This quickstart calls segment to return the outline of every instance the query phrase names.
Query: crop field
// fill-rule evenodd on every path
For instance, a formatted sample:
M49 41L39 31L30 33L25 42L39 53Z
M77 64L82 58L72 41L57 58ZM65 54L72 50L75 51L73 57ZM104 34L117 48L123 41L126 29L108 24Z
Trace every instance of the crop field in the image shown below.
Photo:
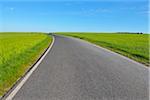
M0 33L0 95L3 95L6 91L10 89L10 88L29 68L38 58L44 51L48 46L52 40L51 37L43 33Z
M121 54L135 60L148 66L149 64L149 35L147 34L128 34L106 33L60 33L62 32L58 33L58 34L70 36L79 38L96 44L100 46L104 47L113 51Z

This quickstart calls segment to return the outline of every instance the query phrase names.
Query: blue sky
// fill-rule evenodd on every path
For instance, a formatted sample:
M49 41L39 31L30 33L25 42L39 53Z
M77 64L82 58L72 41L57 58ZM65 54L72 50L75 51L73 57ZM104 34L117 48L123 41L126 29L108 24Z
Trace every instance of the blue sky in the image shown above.
M135 1L131 2L127 0L125 1L115 1L111 0L103 1L70 1L58 1L60 0L54 1L46 1L48 0L40 1L21 1L23 2L7 0L9 1L1 1L0 4L0 31L26 31L31 32L35 31L44 32L148 32L148 16L149 12L148 7L148 1Z

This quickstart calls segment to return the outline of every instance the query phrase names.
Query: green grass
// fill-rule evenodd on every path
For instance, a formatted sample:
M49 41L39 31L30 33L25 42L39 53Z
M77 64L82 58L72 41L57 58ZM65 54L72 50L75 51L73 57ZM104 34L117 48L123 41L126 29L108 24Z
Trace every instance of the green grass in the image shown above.
M48 46L51 43L52 39L51 37L45 34L41 33L0 33L0 95L2 95L7 91L8 91L13 84L26 72L29 68L38 58L44 51Z
M56 33L58 34L70 36L79 38L85 40L86 40L93 43L98 45L104 47L113 51L121 54L135 60L148 66L149 64L149 35L147 34L126 34L108 33L110 34L106 33L77 33L73 32L75 33Z

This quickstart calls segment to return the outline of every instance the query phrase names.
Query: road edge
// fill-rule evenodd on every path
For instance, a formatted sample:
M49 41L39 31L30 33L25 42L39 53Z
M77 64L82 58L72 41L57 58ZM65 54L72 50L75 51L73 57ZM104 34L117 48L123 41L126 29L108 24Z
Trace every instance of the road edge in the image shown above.
M140 65L142 67L147 68L145 69L150 69L150 68L145 65L130 58L126 56L122 55L118 53L108 49L100 46L96 44L90 42L82 39L70 36L63 35L55 34L56 35L64 37L72 38L80 40L92 45L93 45L93 46L106 51L119 56L125 59L126 60L131 61L133 63Z
M1 98L0 99L3 100L12 100L13 98L25 83L29 78L32 74L37 68L39 65L50 51L51 50L53 46L55 41L55 38L52 34L52 42L49 46L45 51L39 58L31 67L32 68L29 68L27 72L23 75L24 76L17 80L19 81L15 83L9 91L8 89L8 92Z

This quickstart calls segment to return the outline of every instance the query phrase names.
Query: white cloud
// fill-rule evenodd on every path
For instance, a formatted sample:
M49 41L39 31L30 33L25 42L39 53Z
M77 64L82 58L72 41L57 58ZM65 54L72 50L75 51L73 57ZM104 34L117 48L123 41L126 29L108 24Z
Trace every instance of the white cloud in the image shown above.
M14 11L14 8L12 7L8 8L12 11Z
M108 9L106 9L98 8L100 9L96 9L95 12L100 13L107 13L112 12Z
M97 15L101 13L111 13L111 10L107 9L97 8L98 9L94 9L90 8L92 9L81 8L81 9L82 10L78 11L67 12L67 14L76 15L83 15L86 16L84 15L89 16Z
M132 7L125 7L119 8L122 10L132 10L139 9L139 7L134 7L136 6Z
M149 9L148 11L143 11L139 13L146 14L150 14L150 13Z

